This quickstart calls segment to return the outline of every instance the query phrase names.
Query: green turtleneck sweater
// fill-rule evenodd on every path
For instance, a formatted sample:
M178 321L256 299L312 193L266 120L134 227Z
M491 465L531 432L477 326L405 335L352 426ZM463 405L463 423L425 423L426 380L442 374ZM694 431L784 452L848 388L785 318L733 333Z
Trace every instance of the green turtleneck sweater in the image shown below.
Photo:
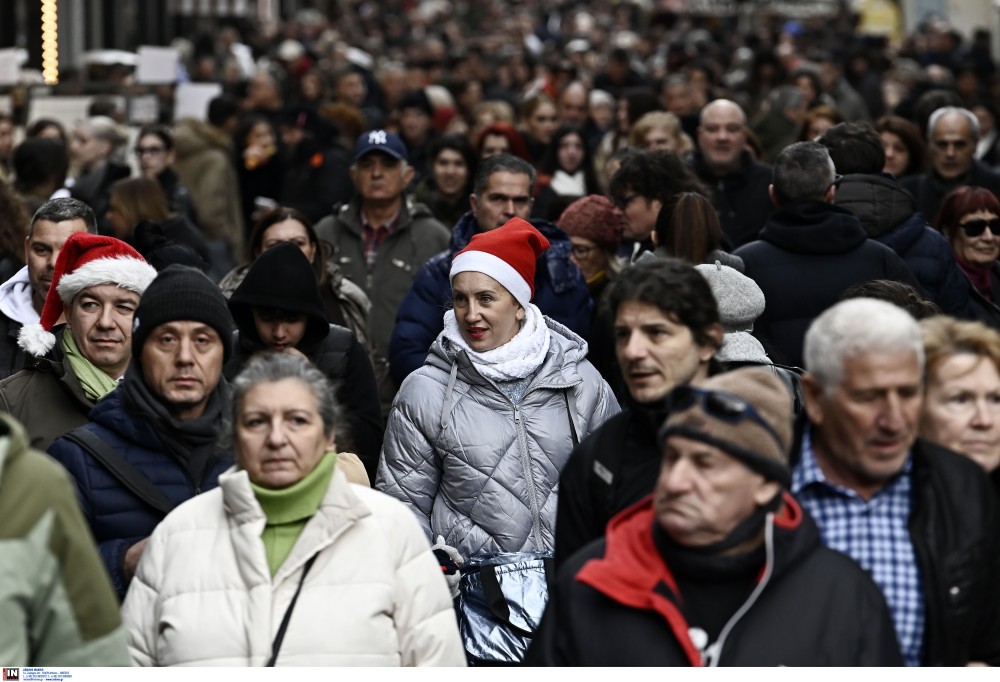
M328 451L314 469L301 480L290 487L278 490L265 488L251 482L251 487L267 518L267 522L262 535L270 571L273 576L289 554L307 522L316 512L328 489L336 461L336 454Z

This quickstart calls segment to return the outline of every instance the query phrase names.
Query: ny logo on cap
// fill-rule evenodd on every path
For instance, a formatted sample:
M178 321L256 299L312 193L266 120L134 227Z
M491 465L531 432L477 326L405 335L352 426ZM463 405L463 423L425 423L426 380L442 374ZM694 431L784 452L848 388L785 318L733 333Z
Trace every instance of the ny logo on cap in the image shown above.
M386 131L382 130L376 130L370 132L368 138L368 143L372 144L383 145L388 143Z

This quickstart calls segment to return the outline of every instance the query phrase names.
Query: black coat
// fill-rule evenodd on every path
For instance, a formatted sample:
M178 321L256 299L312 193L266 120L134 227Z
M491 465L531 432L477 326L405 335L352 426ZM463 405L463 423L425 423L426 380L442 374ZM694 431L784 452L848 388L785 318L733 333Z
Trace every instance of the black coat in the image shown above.
M950 181L944 181L935 175L932 170L927 173L905 177L899 182L916 198L917 208L932 224L936 224L937 214L944 197L953 190L964 185L979 186L988 189L996 196L1000 198L1000 175L992 170L982 162L977 160L964 176Z
M574 553L594 540L603 537L608 523L614 515L648 495L652 490L659 472L662 455L656 443L656 430L667 414L665 406L639 406L628 398L629 406L603 424L574 449L561 473L556 518L555 557L557 564L561 564Z
M946 314L968 319L973 317L968 282L955 261L951 246L943 235L928 224L924 215L916 211L916 200L892 176L885 174L849 174L844 177L834 199L835 204L848 209L857 215L869 237L891 248L902 257L921 285L925 294Z
M902 662L889 610L877 586L853 560L822 546L815 524L789 495L785 495L785 508L767 531L773 555L769 571L763 571L755 592L744 604L745 614L730 619L731 631L718 639L717 664L723 666L893 666ZM589 544L560 569L543 619L524 660L525 665L580 666L701 666L703 657L689 636L682 593L678 593L668 557L663 555L654 542L652 502L647 500L616 516L609 527L607 539Z
M924 664L930 666L961 666L972 661L982 661L994 666L1000 665L1000 524L993 485L979 466L970 459L918 438L913 448L913 472L915 496L909 527L921 573L926 609Z
M768 217L775 209L768 192L772 177L771 166L758 162L746 151L742 152L740 169L730 174L719 177L706 165L700 151L695 151L691 157L691 166L700 179L712 190L712 202L718 214L722 229L729 241L730 250L756 240Z
M803 366L802 352L805 333L814 319L837 301L845 290L856 284L878 279L898 280L920 289L918 282L903 260L887 246L869 239L857 217L848 210L821 201L795 201L781 207L771 215L758 240L742 247L733 253L744 260L745 274L755 280L765 294L766 308L754 325L755 335L769 342L775 351L774 361L786 365Z
M22 324L0 313L0 381L24 369L28 357L25 351L18 346L18 338Z

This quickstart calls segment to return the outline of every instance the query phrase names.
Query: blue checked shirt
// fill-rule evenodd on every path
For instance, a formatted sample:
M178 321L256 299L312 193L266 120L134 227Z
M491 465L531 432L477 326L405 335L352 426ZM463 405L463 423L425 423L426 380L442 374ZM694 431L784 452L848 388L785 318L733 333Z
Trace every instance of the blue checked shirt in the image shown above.
M917 558L908 531L908 523L911 515L912 457L908 458L901 472L871 499L867 501L852 490L827 481L815 457L811 441L811 429L807 428L803 436L801 457L793 472L792 490L798 500L814 518L819 527L824 544L853 558L866 570L881 589L889 605L905 664L918 667L922 662L925 621L925 606Z

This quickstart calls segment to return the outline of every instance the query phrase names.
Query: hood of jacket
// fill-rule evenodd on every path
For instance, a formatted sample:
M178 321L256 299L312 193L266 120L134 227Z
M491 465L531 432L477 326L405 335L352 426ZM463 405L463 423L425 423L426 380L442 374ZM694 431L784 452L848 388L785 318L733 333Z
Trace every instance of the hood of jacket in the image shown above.
M27 265L25 265L12 277L0 286L0 312L9 318L23 325L39 323L40 316L32 304L32 290Z
M306 333L296 346L308 354L306 350L316 347L329 333L329 325L313 267L297 245L287 241L265 250L251 265L245 276L227 303L240 332L241 344L261 345L253 314L253 308L267 308L307 315Z
M587 562L576 576L577 581L588 585L617 602L632 608L655 611L665 618L692 665L702 666L701 654L690 638L686 621L676 605L682 601L674 576L655 544L652 527L656 519L651 495L616 515L608 524L604 556ZM773 561L769 581L777 580L819 546L820 540L816 526L790 494L785 491L783 495L784 507L776 514L768 514L766 523L773 532Z
M174 143L177 160L179 160L194 156L203 151L206 147L216 149L228 153L232 150L231 138L223 131L206 122L191 118L186 118L179 122L174 131Z
M916 210L916 201L912 195L890 176L883 174L849 174L844 176L834 198L835 205L848 209L857 216L870 238L880 237L893 229L912 216Z
M857 216L847 209L817 200L793 201L776 209L768 219L759 236L760 239L781 248L798 253L816 255L847 252L860 246L868 237Z
M0 414L0 438L5 440L0 441L0 485L3 485L3 477L8 464L24 454L28 448L28 439L23 427L11 417L5 414Z

